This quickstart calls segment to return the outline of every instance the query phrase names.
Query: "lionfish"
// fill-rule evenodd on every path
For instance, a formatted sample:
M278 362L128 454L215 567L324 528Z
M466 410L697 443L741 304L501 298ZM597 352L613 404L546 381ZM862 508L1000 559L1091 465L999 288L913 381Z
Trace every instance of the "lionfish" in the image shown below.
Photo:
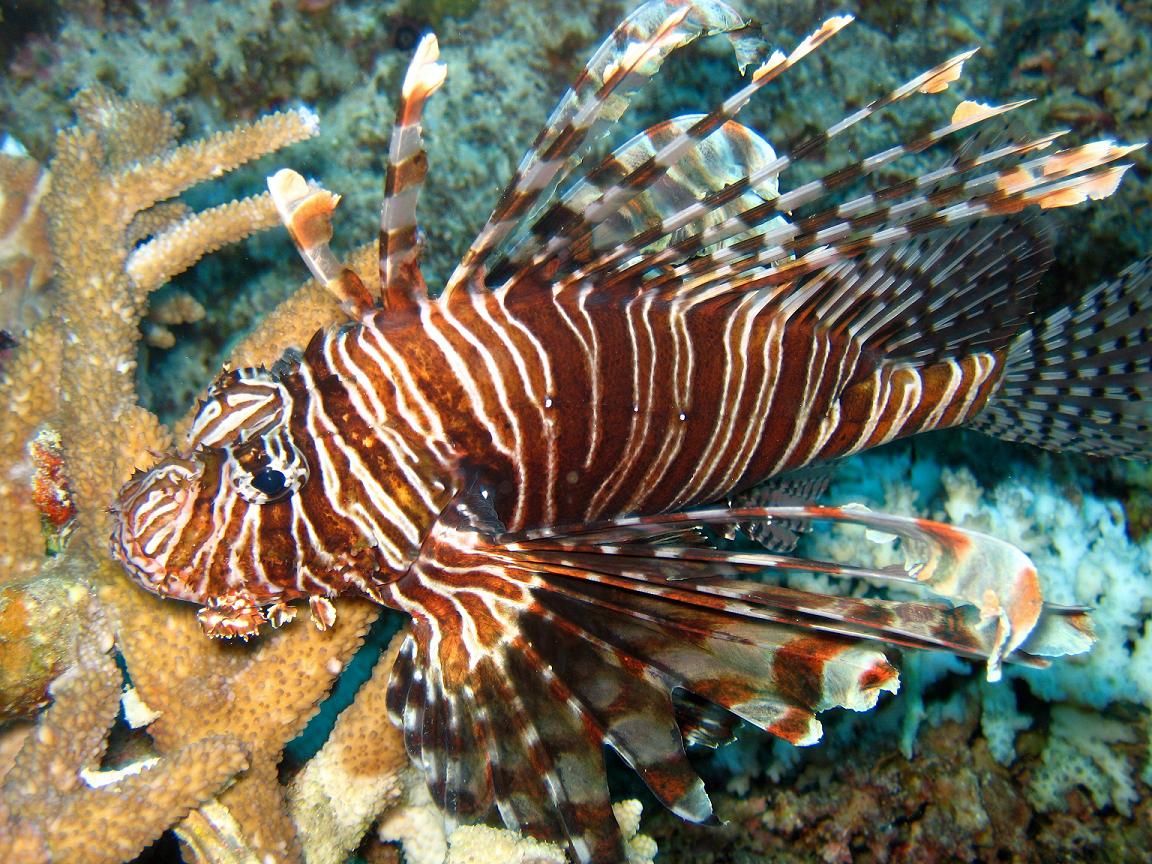
M412 623L390 677L389 709L448 824L498 817L509 827L564 844L576 862L624 860L606 782L603 745L613 748L666 807L693 823L715 822L706 789L686 756L686 744L721 745L742 720L800 746L820 738L818 713L835 706L865 711L898 685L895 649L934 649L985 660L990 680L1009 662L1044 666L1046 657L1086 651L1093 639L1084 609L1045 605L1034 566L1020 550L992 537L926 520L814 503L798 470L922 431L964 425L1014 440L1099 454L1147 457L1152 356L1146 317L1152 305L1148 261L1038 321L1029 308L1051 253L1035 218L981 220L1111 195L1127 166L1115 164L1132 149L1104 141L1041 155L1059 135L1016 140L1000 117L1023 103L993 106L967 101L940 127L782 192L779 177L887 106L947 88L973 51L948 59L781 154L733 117L758 92L850 22L833 16L787 54L768 50L762 32L719 0L653 0L632 13L602 44L548 120L477 238L435 299L421 276L416 204L428 166L420 130L423 105L446 78L433 35L421 40L405 78L389 152L379 240L380 297L329 249L336 196L287 169L268 179L274 202L312 274L340 297L354 322L322 333L269 368L224 371L209 390L182 451L164 458L121 490L111 549L134 579L153 593L195 603L208 636L246 638L293 617L292 601L307 597L317 626L332 625L335 595L358 595L408 614ZM712 33L728 38L747 83L708 113L669 119L637 135L559 192L588 149L672 50ZM795 536L818 522L859 526L901 539L908 565L881 569L796 556ZM920 587L944 602L823 596L752 579L767 570L802 570ZM979 125L938 169L830 204L852 184ZM719 543L735 531L763 542Z

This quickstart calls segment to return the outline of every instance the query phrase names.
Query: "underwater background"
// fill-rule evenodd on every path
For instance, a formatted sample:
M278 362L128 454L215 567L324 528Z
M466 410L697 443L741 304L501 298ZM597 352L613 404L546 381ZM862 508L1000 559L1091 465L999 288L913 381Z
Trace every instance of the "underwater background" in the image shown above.
M1099 642L1091 654L1039 670L1007 669L1004 683L989 686L977 666L941 656L906 656L901 693L867 714L826 713L824 742L801 750L747 731L736 744L697 759L725 826L709 830L681 824L620 773L617 797L640 797L646 806L641 831L653 838L666 862L851 861L1147 861L1152 853L1152 819L1149 710L1152 706L1152 466L1047 453L952 430L918 438L840 463L825 500L936 518L990 533L1016 544L1035 560L1049 600L1091 606ZM52 166L56 132L73 122L70 101L80 88L94 86L171 111L191 139L280 110L307 105L320 116L320 134L184 194L196 210L261 190L264 176L288 165L342 195L334 246L345 252L374 238L394 102L411 50L424 30L436 31L449 79L428 105L424 127L431 166L420 209L429 244L423 271L434 291L475 234L549 110L601 39L632 7L616 2L458 0L229 2L0 2L0 134L7 155L0 178L0 362L59 301L46 242L24 220L40 166ZM905 2L742 2L734 6L791 45L830 13L853 12L858 22L754 100L740 118L778 147L818 131L915 73L967 47L982 46L946 99L1034 99L1015 120L1028 135L1068 127L1073 144L1104 137L1132 144L1152 137L1152 2ZM134 372L140 403L166 423L179 422L243 337L298 288L306 274L284 233L272 230L210 256L151 296ZM1117 194L1106 200L1050 213L1057 260L1041 285L1041 308L1072 299L1152 251L1152 192L1147 151L1141 151ZM704 44L676 53L627 116L614 141L674 114L705 110L734 87L736 73L721 46ZM921 132L947 112L937 101L918 100L887 113L816 163L784 177L785 186L799 184L849 152L870 152ZM386 613L341 685L342 706L400 621ZM312 759L336 711L332 705L287 752L283 773ZM927 154L902 161L889 181L930 168L940 157ZM370 843L358 853L367 861L399 860L398 846ZM168 836L140 860L179 860L175 841ZM840 538L813 536L807 548L833 557ZM76 822L74 832L99 837L99 824ZM795 585L828 587L814 576Z

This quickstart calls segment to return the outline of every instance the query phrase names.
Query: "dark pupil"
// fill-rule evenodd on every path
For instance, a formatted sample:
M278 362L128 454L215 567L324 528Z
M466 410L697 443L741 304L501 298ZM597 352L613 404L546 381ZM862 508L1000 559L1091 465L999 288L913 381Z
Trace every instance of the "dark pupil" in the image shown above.
M280 494L285 490L286 482L284 474L276 469L266 468L253 475L252 486L263 494L272 497Z

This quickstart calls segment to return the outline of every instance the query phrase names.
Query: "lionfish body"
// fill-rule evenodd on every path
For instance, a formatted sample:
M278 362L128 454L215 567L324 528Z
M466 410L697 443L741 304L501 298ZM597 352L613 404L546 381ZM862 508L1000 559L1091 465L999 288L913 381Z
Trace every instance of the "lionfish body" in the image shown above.
M722 2L658 0L634 12L596 54L553 115L441 297L429 299L420 272L415 203L426 168L419 123L423 103L445 78L432 38L422 42L406 78L391 147L381 227L381 301L327 249L335 197L288 171L269 179L271 193L311 271L341 297L357 323L322 334L269 370L228 371L212 386L182 453L165 459L122 490L112 550L146 589L201 604L201 621L212 636L247 636L292 617L291 601L307 597L318 625L331 624L333 595L360 594L410 614L413 626L391 676L390 711L449 820L500 817L509 826L567 844L577 861L622 860L604 779L602 745L615 749L663 803L688 820L711 821L711 807L683 743L723 744L737 717L801 745L820 737L815 713L837 705L864 711L897 682L886 646L939 649L985 659L992 679L1002 664L1085 650L1092 640L1082 611L1044 606L1030 561L1007 543L940 524L806 502L789 480L743 495L774 477L921 431L968 423L1006 437L1115 455L1147 455L1150 348L1140 321L1151 303L1146 263L1032 326L1030 296L1050 254L1032 222L978 222L1031 205L1061 206L1110 193L1124 168L1106 167L1128 151L1105 141L1038 157L1053 138L968 145L937 172L828 206L827 193L1010 110L965 102L943 127L782 194L776 178L823 143L890 104L947 87L967 54L932 69L783 156L732 118L749 97L848 23L832 18L789 55L765 53L755 32ZM628 142L561 195L551 194L583 146L673 48L714 31L727 34L742 65L759 63L745 87L711 112L665 122ZM790 536L817 521L860 525L900 537L915 563L901 572L786 556ZM745 578L768 569L800 569L918 584L950 604L840 598L804 593ZM759 551L725 551L708 545L702 527L724 532L739 524L765 540Z

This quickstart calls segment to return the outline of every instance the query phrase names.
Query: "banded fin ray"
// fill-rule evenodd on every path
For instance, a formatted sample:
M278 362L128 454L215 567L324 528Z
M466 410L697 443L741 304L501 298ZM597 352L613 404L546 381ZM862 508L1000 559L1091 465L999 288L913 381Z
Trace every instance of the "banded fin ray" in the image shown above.
M719 0L652 0L636 9L605 39L557 105L523 159L487 221L448 280L443 297L463 288L472 289L481 277L489 256L514 234L538 202L548 199L557 183L578 164L581 147L622 116L642 84L657 73L668 54L704 35L724 34L732 46L741 70L765 53L764 40L736 11Z
M439 61L438 41L432 33L421 38L405 75L390 144L385 179L385 193L381 208L379 236L379 268L384 308L394 313L413 310L419 301L427 298L427 289L419 265L423 245L417 221L417 204L428 169L421 124L425 103L444 83L447 67Z
M759 170L776 158L774 149L760 136L742 124L729 120L699 141L694 149L669 166L666 172L609 215L595 222L588 235L588 251L610 249L662 224L666 215L693 205L708 194L740 181L749 175L766 173ZM566 191L558 202L531 225L532 238L559 237L564 220L601 200L607 187L616 185L678 136L682 136L705 116L698 114L674 118L658 124L633 137L586 176ZM702 216L699 227L709 226L779 195L775 177L765 175L763 182ZM525 240L508 255L495 259L487 281L498 285L516 274L517 270L528 263L533 246ZM699 226L689 224L675 233L660 237L649 249L660 250L682 234L693 234ZM579 257L580 251L573 250L573 257Z
M586 261L595 254L614 251L612 259L627 259L665 237L679 233L691 235L718 221L713 215L736 212L731 218L740 219L741 209L736 203L748 199L748 193L777 187L777 178L786 168L822 150L835 137L886 108L920 92L938 92L925 89L932 81L957 78L964 63L975 51L961 53L920 74L823 131L796 145L792 152L778 157L760 136L730 119L721 127L731 130L727 136L757 140L759 149L772 157L748 163L743 177L730 176L738 162L714 173L678 172L699 178L695 185L712 193L679 210L668 206L648 220L649 224L632 238L601 229L602 222L613 214L629 212L654 183L663 182L695 150L699 162L701 152L709 150L708 140L717 134L714 118L735 116L729 105L742 106L754 92L814 50L853 19L845 16L828 19L786 57L778 52L753 75L753 80L707 116L693 115L693 124L679 123L674 137L663 141L666 124L658 124L620 147L531 226L531 235L492 273L495 280L502 271L523 271L566 269L572 261ZM888 150L870 172L903 154L927 147L951 133L986 118L971 115L946 132L918 144ZM833 172L837 186L854 178L852 169ZM598 181L615 173L620 177L610 186ZM589 195L585 185L591 182L596 196ZM993 110L1011 110L1014 105ZM765 212L758 207L747 211Z
M828 19L786 55L777 51L754 70L746 84L706 114L698 114L655 126L618 149L580 184L547 209L531 226L529 237L510 253L508 266L512 269L525 265L533 257L546 259L571 245L572 236L579 237L614 214L632 207L636 199L647 194L656 185L676 187L678 178L668 176L691 153L701 154L705 142L724 126L729 127L728 139L734 139L737 131L750 138L759 137L732 121L758 91L801 61L851 22L852 16L837 16ZM713 189L722 189L726 183L722 172L713 176L697 172L699 178L711 183ZM627 166L615 183L601 183L618 163ZM687 172L680 171L680 178L692 176ZM774 178L765 172L764 183Z
M1028 560L991 547L1000 541L930 523L843 508L797 507L721 508L506 534L483 496L465 493L445 510L408 574L390 587L393 602L413 615L413 629L391 675L389 709L416 764L423 766L432 796L452 821L478 819L497 809L507 825L544 839L567 843L577 862L623 861L605 782L602 745L614 748L665 805L686 819L705 823L714 819L704 786L686 758L684 740L715 746L731 738L733 715L795 744L813 744L822 733L817 713L838 706L864 711L874 706L880 692L897 688L898 674L880 643L934 648L1040 664L1023 642L1025 625L1003 640L999 618L988 625L975 612L922 603L825 597L727 577L783 566L915 581L916 577L761 553L729 553L700 546L669 546L648 541L681 534L686 527L779 519L797 522L820 520L877 526L932 548L919 573L933 589L966 602L972 592L999 586L1008 618L1016 621L1014 599L1029 592L1011 579L976 584L981 567ZM1078 610L1048 610L1035 616L1047 627L1055 616L1067 650L1071 631L1088 640Z
M827 490L832 476L830 468L824 467L797 471L775 477L751 489L731 497L729 504L735 507L790 506L806 506L816 504ZM811 530L811 523L783 520L749 522L739 526L747 535L771 552L788 553L794 549L801 535Z
M1104 151L1087 145L948 185L932 196L916 194L894 204L887 201L909 185L905 183L863 196L837 208L742 241L668 271L661 277L671 290L702 290L723 287L736 291L753 291L765 287L783 285L835 263L926 234L990 218L1017 213L1029 206L1056 207L1089 197L1100 198L1110 196L1131 164L1110 165L1133 148L1111 147ZM940 170L916 179L912 184L937 182ZM1021 145L1026 151L1051 136ZM1079 160L1088 150L1096 151L1089 162ZM696 280L684 281L687 274L697 275ZM847 212L847 219L830 220ZM942 171L956 171L951 165ZM980 161L993 157L987 153Z
M923 368L953 358L963 358L979 352L1002 352L1028 318L1038 281L1051 262L1052 254L1046 238L1028 221L971 224L948 231L917 237L900 245L874 250L862 257L832 264L773 299L792 321L808 321L813 328L849 338L888 364L907 364Z
M266 179L269 192L280 217L294 245L315 279L339 300L343 309L351 318L361 319L375 308L376 301L358 275L340 261L329 246L333 235L332 215L340 200L340 196L305 178L297 172L290 169L282 169Z
M810 506L718 507L645 517L623 517L594 524L539 529L499 536L499 543L543 565L559 556L585 554L582 565L589 566L588 557L603 556L597 565L605 574L628 574L642 582L708 578L773 569L810 571L921 587L956 604L973 606L979 613L981 631L963 634L963 640L944 644L921 626L894 628L892 633L874 632L869 638L908 644L907 637L922 639L922 648L935 641L938 648L987 657L988 680L998 680L1004 659L1030 660L1011 656L1018 651L1028 653L1028 638L1044 616L1067 619L1066 643L1059 649L1052 640L1060 625L1046 632L1044 648L1033 647L1034 653L1055 656L1087 650L1091 643L1082 638L1087 619L1076 611L1044 605L1036 570L1024 552L997 538L929 520L874 512L861 507ZM695 547L642 546L640 539L684 525L724 525L775 520L805 523L824 521L844 525L857 525L902 540L908 560L904 568L880 570L763 552L727 552ZM803 609L819 618L818 608L830 598L819 598ZM722 587L704 586L700 591L728 596ZM938 629L956 635L954 624ZM826 618L848 618L834 610ZM891 622L881 621L880 632Z
M1054 137L1049 135L1021 143L1013 142L970 159L960 160L911 180L899 182L791 222L773 221L783 212L819 201L838 180L832 173L632 262L635 251L657 240L656 231L666 231L698 216L696 208L671 217L660 230L644 233L560 280L565 284L594 280L598 290L635 290L637 283L678 296L720 291L745 292L785 285L837 263L926 234L984 219L1018 212L1031 204L1059 206L1076 194L1108 195L1130 165L1110 165L1132 151L1127 147L1086 145L969 177L968 173L1003 158L1027 154L1046 146ZM710 207L724 196L713 194L696 206ZM870 160L864 160L845 171L848 177ZM956 124L951 124L926 137L932 138ZM736 234L749 235L733 241Z
M907 216L912 209L924 210L928 203L942 204L953 191L943 182L1000 159L1026 154L1048 146L1060 133L980 152L922 176L894 184L794 222L779 219L794 208L818 202L829 193L885 167L904 155L918 153L982 120L1009 111L1023 103L1012 103L958 119L925 135L830 172L791 191L731 215L716 224L703 225L701 217L776 176L801 157L785 153L735 182L717 189L695 204L665 215L661 223L630 238L617 238L616 246L594 250L600 255L567 272L567 257L563 249L555 262L537 258L531 266L557 268L567 283L595 280L628 285L649 271L663 267L675 280L711 269L732 276L781 261L805 249L839 239L852 230L872 228ZM832 134L831 130L796 147L796 154L813 149ZM652 249L664 237L674 235L679 238L666 247L632 260L643 249ZM918 191L920 196L900 203L897 198ZM851 250L845 248L840 257L847 257Z

